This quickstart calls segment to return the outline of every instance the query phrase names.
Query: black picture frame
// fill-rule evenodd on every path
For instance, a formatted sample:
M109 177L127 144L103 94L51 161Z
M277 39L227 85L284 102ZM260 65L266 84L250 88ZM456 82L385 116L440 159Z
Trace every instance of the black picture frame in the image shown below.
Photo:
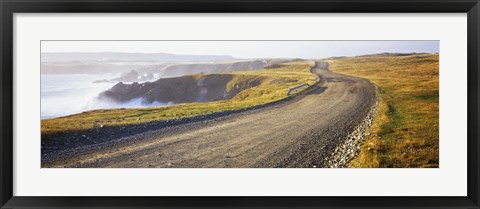
M1 46L0 58L1 68L0 115L2 123L0 129L1 140L0 147L0 202L1 208L313 208L453 208L479 208L479 138L479 80L479 63L480 57L479 48L479 22L480 5L478 0L368 0L229 0L103 0L0 0L1 22L0 42ZM13 97L13 13L156 13L166 13L264 13L400 13L468 13L468 19L468 180L468 195L464 197L350 197L29 197L13 196L13 119L13 111L14 107Z

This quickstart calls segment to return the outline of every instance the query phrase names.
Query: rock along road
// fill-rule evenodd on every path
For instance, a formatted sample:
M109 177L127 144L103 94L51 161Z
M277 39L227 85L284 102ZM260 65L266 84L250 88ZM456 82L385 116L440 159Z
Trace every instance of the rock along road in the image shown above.
M259 167L263 168L282 167L324 167L327 159L334 150L360 122L364 120L375 101L376 90L374 85L365 79L334 73L328 70L328 64L322 61L317 61L311 71L319 76L321 81L290 100L271 106L228 115L217 118L149 131L113 141L91 150L72 149L69 156L54 157L42 163L42 167L163 167L240 168L247 167L252 168Z

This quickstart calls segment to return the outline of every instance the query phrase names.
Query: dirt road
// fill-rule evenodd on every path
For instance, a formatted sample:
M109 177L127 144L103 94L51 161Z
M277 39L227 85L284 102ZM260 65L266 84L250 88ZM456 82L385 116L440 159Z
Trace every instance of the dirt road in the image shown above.
M368 80L329 72L327 63L318 61L311 71L319 75L321 82L289 101L277 105L230 115L208 120L169 127L115 140L104 145L97 149L87 151L73 150L71 156L54 158L42 163L42 167L196 167L304 167L324 167L325 160L342 141L365 117L375 101L375 88Z

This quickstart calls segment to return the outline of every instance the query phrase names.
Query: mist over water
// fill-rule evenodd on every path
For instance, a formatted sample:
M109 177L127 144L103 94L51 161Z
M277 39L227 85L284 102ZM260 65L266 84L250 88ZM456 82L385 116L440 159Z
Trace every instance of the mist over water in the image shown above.
M164 103L156 101L151 103L146 102L143 98L134 98L127 102L118 102L105 100L101 100L97 98L92 98L94 99L89 100L85 108L89 110L100 109L124 108L132 108L149 107L162 106L166 106L174 104L173 102Z
M118 77L120 74L97 74L93 75L83 74L57 74L55 75L45 74L41 76L41 119L45 119L59 117L79 113L90 110L99 109L122 108L147 107L154 106L162 106L169 105L169 103L162 103L156 102L149 104L144 103L141 99L132 99L131 101L123 103L119 103L111 101L102 101L97 99L98 94L112 87L115 83L94 83L93 81Z

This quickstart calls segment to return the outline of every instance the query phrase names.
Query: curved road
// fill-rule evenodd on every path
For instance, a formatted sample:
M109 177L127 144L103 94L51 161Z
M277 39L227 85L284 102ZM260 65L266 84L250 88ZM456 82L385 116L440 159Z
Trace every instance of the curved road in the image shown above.
M326 159L354 128L365 118L375 101L375 88L368 80L360 78L333 73L328 70L328 64L318 60L311 71L319 76L321 82L289 101L277 105L230 115L219 118L151 131L124 138L97 150L77 154L71 157L51 160L43 163L42 167L205 167L323 167Z

